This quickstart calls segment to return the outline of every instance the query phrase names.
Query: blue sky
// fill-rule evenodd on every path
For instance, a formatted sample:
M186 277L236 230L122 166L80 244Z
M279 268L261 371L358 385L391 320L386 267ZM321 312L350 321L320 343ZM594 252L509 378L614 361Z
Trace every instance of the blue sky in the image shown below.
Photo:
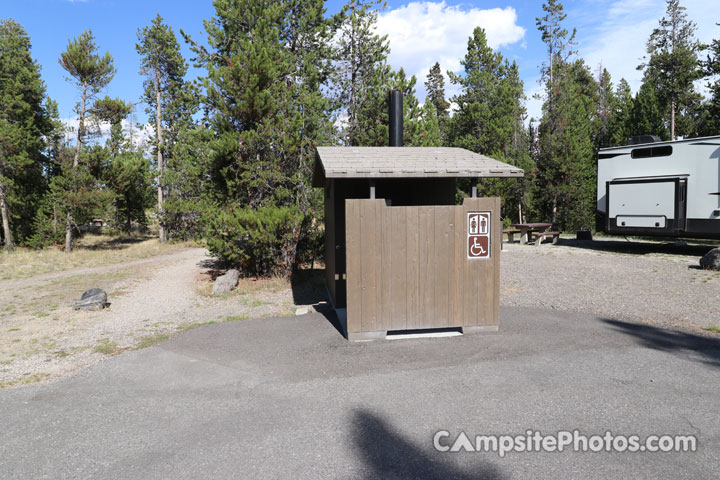
M159 12L178 34L181 28L198 40L204 39L203 19L211 18L214 12L211 0L0 0L0 18L11 18L26 27L33 45L33 55L41 66L49 95L59 103L61 117L71 119L78 94L56 61L70 39L91 28L102 51L108 50L114 57L118 73L104 94L134 102L139 100L142 88L142 78L139 74L139 61L135 48L137 30L147 24ZM390 62L394 68L404 67L407 74L418 74L418 94L422 101L425 95L423 83L427 69L438 59L444 69L459 69L468 37L476 25L487 29L489 43L506 57L517 61L528 97L528 111L531 116L539 116L540 101L529 98L538 91L538 68L546 54L535 25L535 17L542 15L540 0L473 1L457 2L448 0L444 2L389 1L387 10L380 15L379 30L389 35L391 47ZM645 42L665 10L665 0L565 0L567 28L578 27L578 51L594 70L601 63L609 69L615 83L624 76L636 90L642 74L634 69L645 52ZM698 24L697 36L702 42L720 37L720 28L714 25L720 21L716 0L684 0L689 18ZM326 3L329 12L337 11L344 2L330 1ZM146 119L142 105L138 105L137 121ZM184 53L189 56L188 48L183 44ZM448 85L448 93L452 94L453 87Z

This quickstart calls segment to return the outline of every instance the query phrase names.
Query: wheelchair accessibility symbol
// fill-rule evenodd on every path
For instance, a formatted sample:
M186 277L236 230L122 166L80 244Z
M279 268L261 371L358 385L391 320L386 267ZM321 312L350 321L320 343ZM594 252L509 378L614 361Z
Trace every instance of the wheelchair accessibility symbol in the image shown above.
M467 219L468 253L468 258L490 258L490 212L469 212Z

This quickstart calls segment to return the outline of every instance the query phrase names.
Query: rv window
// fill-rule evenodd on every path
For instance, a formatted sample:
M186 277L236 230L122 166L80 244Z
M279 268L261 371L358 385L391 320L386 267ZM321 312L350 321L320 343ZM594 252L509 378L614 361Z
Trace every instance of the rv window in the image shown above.
M656 147L638 148L632 150L631 155L632 158L646 158L653 157L668 156L672 155L672 146L660 146Z

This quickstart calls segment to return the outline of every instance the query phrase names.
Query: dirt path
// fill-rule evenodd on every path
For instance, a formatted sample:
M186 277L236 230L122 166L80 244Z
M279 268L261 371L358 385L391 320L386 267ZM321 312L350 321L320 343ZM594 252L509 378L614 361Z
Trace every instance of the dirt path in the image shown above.
M171 261L175 258L190 254L192 251L196 256L201 249L191 248L169 254L133 260L127 262L95 267L76 268L58 272L51 272L20 279L0 280L0 305L3 305L5 301L15 296L14 292L30 287L34 287L45 284L51 281L82 275L100 274L118 271L137 266L148 265L153 265L167 260Z
M211 284L208 272L212 263L205 249L191 248L169 254L115 265L71 270L1 283L2 295L0 303L16 309L9 314L0 311L0 387L20 383L30 383L44 378L65 375L122 351L153 343L171 334L201 323L292 314L295 306L289 284L284 282L241 288L226 297L212 297L206 294ZM110 306L106 310L95 312L75 312L70 308L71 300L84 290L96 286L108 290ZM47 292L33 304L32 294L38 291ZM19 299L23 300L22 308L11 304ZM47 305L52 301L60 302L49 309Z

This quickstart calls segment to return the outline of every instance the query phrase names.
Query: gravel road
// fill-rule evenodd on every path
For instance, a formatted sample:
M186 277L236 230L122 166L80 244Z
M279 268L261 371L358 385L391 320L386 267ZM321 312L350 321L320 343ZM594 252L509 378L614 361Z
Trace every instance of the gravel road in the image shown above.
M685 327L694 329L720 325L720 272L699 269L699 259L711 246L678 246L638 242L632 243L623 239L586 242L562 239L558 245L506 245L501 257L501 305L539 308L589 313L611 319L627 319L671 327Z

